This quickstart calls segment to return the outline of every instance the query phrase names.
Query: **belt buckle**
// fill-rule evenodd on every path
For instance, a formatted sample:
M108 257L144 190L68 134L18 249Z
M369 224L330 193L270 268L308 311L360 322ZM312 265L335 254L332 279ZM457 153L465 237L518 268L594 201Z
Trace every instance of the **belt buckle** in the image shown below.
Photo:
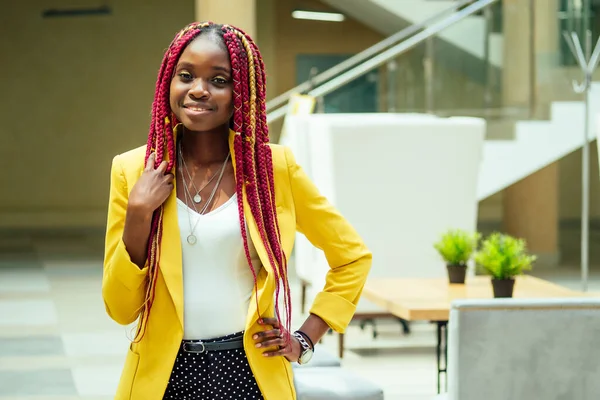
M202 345L202 349L198 351L194 350L188 350L186 345L190 343L184 343L183 348L184 351L189 353L198 354L202 354L206 352L206 348L204 343L202 341L191 343L194 344L200 344Z

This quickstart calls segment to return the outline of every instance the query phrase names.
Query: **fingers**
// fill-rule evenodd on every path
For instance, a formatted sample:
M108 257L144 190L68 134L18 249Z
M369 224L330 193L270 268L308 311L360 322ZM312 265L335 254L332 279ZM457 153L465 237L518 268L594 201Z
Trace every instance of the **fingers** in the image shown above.
M285 356L291 354L292 348L290 343L286 344L284 339L282 336L282 332L279 321L275 318L264 318L258 321L259 325L270 326L274 329L269 329L261 332L257 332L253 337L256 343L255 346L258 348L276 348L272 350L263 352L263 356L268 357Z
M280 326L279 321L275 318L264 318L260 320L257 322L261 325L270 325L274 327L275 328L279 328Z
M264 357L268 357L285 356L289 354L291 354L291 349L290 345L275 351L265 352L263 354Z
M174 175L172 173L168 173L164 175L164 182L168 184L173 184L174 179Z
M253 338L255 339L256 343L256 347L267 347L277 345L277 346L284 345L284 342L281 336L281 330L277 329L256 333Z
M156 157L156 155L153 151L149 156L146 163L145 170L146 171L150 171L154 170L154 168Z
M145 166L144 170L149 172L152 171L156 170L157 172L161 174L165 174L167 170L168 162L166 161L162 161L159 166L155 169L156 158L156 154L153 152L149 156Z
M165 173L167 169L167 165L168 165L167 161L162 161L156 170L158 172L161 174L165 174Z
M168 190L173 190L174 186L174 176L172 173L168 173L164 175L163 180L164 184L170 189Z
M301 352L298 348L295 352L294 346L294 342L292 339L286 346L282 345L278 346L275 350L268 351L264 351L263 354L264 357L270 357L285 356L289 361L293 362L297 361L298 357ZM298 345L299 347L299 342Z
M277 346L277 348L281 348L281 347L285 346L285 342L283 338L279 337L278 338L267 340L261 343L257 343L256 346L258 348L266 348L273 347Z

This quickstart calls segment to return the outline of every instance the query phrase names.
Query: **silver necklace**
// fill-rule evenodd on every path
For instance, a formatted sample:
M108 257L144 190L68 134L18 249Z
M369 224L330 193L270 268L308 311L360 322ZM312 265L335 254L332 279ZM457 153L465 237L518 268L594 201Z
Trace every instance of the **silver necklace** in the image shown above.
M229 153L224 163L220 170L219 177L208 199L205 203L199 213L195 204L191 200L193 200L184 176L182 172L182 181L184 188L184 196L186 200L190 200L193 206L195 211L200 215L204 214L214 198L218 187L220 186L221 181L224 174L225 168L230 157ZM188 220L190 228L190 233L185 240L191 245L195 245L197 242L197 238L194 233L196 228L199 221L199 217L196 221L192 227L191 214L187 209L188 216ZM180 160L180 167L182 166L182 162ZM179 158L182 160L182 157Z
M197 188L191 175L188 168L182 153L182 144L178 148L181 161L182 159L183 166L186 172L191 183L195 191L195 195L191 198L196 205L202 202L202 197L199 193L208 186L214 179L218 174L215 173L206 184L205 184L199 189ZM226 157L225 163L228 161Z

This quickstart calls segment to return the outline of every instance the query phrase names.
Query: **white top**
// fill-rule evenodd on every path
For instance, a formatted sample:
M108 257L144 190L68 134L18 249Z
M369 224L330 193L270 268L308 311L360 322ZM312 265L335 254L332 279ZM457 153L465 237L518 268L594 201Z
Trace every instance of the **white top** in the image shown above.
M236 193L225 204L202 216L178 199L178 216L182 247L184 303L184 340L194 340L215 338L244 330L254 286L254 280L246 257L241 233ZM252 242L247 240L253 264L258 274L261 263ZM188 244L188 238L195 224L194 234L197 239L194 245Z

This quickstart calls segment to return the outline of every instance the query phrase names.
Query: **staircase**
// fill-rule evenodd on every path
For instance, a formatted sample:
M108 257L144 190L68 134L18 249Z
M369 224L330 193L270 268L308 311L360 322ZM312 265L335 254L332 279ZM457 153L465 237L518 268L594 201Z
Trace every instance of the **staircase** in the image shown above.
M341 11L377 31L386 35L390 35L409 25L416 24L451 7L451 1L447 0L323 0L324 2ZM485 45L484 40L486 36L487 21L483 15L472 15L455 25L441 32L438 36L454 55L457 51L461 51L477 60L485 60ZM491 33L489 41L489 60L492 66L501 68L503 61L503 35L499 33Z
M552 102L551 109L551 119L547 121L520 121L515 124L515 135L513 140L485 140L483 152L483 159L479 176L477 197L480 201L498 192L554 162L583 146L585 125L585 102ZM600 115L598 111L600 106L600 83L592 83L590 98L590 134L588 141L595 140L597 120Z

